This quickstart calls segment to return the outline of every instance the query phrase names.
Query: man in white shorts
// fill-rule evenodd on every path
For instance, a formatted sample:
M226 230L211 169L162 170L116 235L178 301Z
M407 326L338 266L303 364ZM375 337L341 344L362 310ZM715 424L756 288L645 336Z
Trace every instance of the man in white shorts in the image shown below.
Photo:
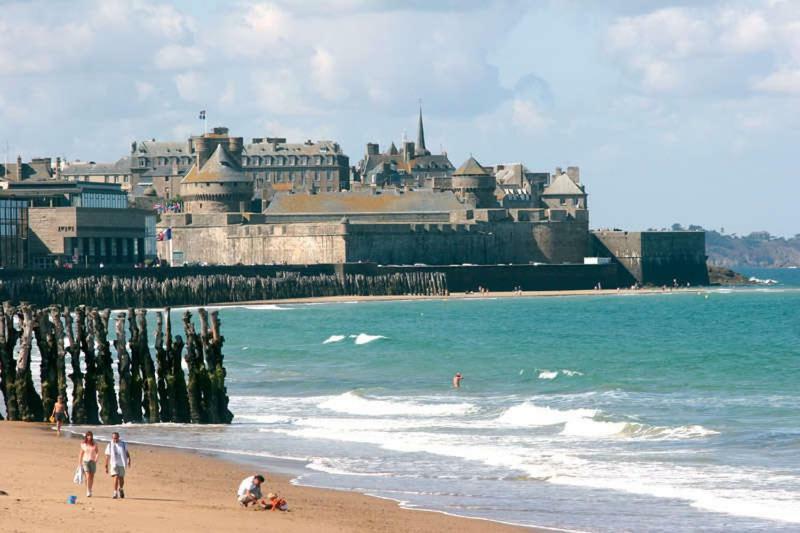
M261 486L265 480L263 476L259 474L246 478L241 482L237 492L237 498L239 503L242 507L246 507L252 503L254 504L261 500L262 507L267 504L263 501Z
M120 440L119 432L113 432L111 441L107 446L105 452L105 469L106 473L110 473L114 480L114 488L113 499L125 497L123 488L126 471L131 465L131 458L127 448L127 444Z

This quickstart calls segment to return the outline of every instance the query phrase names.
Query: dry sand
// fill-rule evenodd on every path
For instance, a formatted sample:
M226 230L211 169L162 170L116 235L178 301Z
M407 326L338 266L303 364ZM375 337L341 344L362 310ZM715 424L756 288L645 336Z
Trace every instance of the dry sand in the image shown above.
M151 532L250 531L267 530L275 532L493 532L534 531L487 521L459 518L438 513L402 509L394 502L350 492L301 487L290 484L288 478L265 472L267 479L265 492L276 492L286 498L291 508L290 512L266 512L239 508L235 498L235 491L240 481L254 472L242 465L188 451L131 444L132 467L126 479L126 499L112 500L112 482L99 465L92 498L85 497L85 488L72 484L72 476L76 467L80 441L66 433L59 437L46 424L29 424L2 421L0 425L0 490L8 493L0 496L0 532L84 532ZM68 495L78 495L77 505L67 504Z

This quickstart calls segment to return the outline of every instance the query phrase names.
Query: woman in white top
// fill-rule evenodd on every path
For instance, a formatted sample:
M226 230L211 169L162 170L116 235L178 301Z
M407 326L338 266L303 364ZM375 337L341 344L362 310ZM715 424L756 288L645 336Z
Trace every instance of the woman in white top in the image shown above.
M97 462L99 455L98 447L93 438L93 433L90 431L85 434L83 442L81 444L81 450L79 454L79 463L85 474L87 486L87 497L91 497L94 478L96 472Z

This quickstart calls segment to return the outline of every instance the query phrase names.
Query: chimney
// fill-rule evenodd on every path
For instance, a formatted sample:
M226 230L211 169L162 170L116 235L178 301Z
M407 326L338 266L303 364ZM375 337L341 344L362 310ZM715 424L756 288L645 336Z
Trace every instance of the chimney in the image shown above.
M379 153L379 144L377 143L367 143L366 148L366 155L378 155Z
M18 155L15 176L15 181L20 182L23 180L22 161L21 155Z
M62 165L60 156L56 158L55 171L55 177L60 180L61 174L61 165Z
M571 180L575 183L579 185L580 183L580 171L578 166L569 166L566 173Z
M412 141L403 141L403 153L405 161L409 161L414 158L415 154L415 143Z

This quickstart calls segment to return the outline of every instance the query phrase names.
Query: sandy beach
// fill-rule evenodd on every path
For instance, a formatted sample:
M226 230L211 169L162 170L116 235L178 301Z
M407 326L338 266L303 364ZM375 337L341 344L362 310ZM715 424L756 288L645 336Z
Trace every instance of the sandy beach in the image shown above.
M378 295L374 296L356 295L298 298L218 303L209 304L205 307L224 306L239 306L273 304L307 304L357 302L429 300L457 300L505 298L534 298L627 295L651 295L683 292L687 293L701 293L706 292L712 287L683 287L666 289L658 288L624 289L606 289L527 291L516 292L510 291L492 291L481 293L451 293L445 296L439 295Z
M263 528L272 531L301 532L505 532L534 530L480 520L467 519L431 512L402 509L394 502L350 492L293 486L288 478L263 471L267 478L266 491L276 492L286 498L291 508L290 512L265 512L239 508L235 499L235 490L242 478L255 473L243 465L189 451L130 444L132 467L126 481L126 499L112 500L112 482L99 466L93 498L85 498L85 488L72 484L72 475L76 466L80 441L65 432L59 437L45 424L29 424L0 421L0 490L8 494L0 496L0 530L5 532L94 531L134 532L253 531ZM78 495L77 504L67 504L68 495Z

